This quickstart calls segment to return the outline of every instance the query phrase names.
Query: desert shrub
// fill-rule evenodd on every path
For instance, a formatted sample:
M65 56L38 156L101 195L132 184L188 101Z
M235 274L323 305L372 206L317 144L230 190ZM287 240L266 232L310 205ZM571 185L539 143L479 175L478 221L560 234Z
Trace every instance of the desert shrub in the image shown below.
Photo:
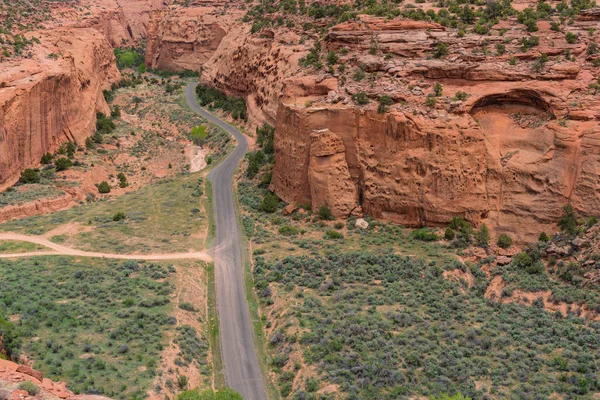
M97 133L105 135L108 134L112 133L116 127L113 121L104 114L100 112L97 114L96 129Z
M25 184L38 183L40 182L40 176L39 171L40 170L28 168L21 172L19 181Z
M379 103L377 111L379 113L385 113L390 105L393 104L393 99L387 95L383 95L379 97Z
M575 213L574 208L569 204L564 206L563 207L563 214L559 220L558 223L559 228L565 233L571 235L575 235L577 228L577 217Z
M443 87L441 83L437 82L436 82L433 87L434 93L436 97L440 97L442 95L443 91Z
M487 247L489 243L490 235L490 233L488 227L484 224L482 224L476 234L476 237L478 245L482 247Z
M121 111L119 106L117 105L115 105L112 110L111 113L111 119L119 119L121 116Z
M476 277L475 287L468 289L460 283L445 280L439 266L431 262L389 252L332 252L326 256L306 257L287 257L271 260L255 256L254 282L277 287L277 296L295 296L288 313L294 317L275 316L275 322L284 330L295 332L301 327L298 343L306 365L316 369L320 386L337 384L340 396L361 399L429 398L434 393L460 393L471 398L484 398L488 392L501 393L507 398L532 398L560 393L569 398L573 390L579 390L578 379L585 379L586 373L570 368L571 381L556 379L556 371L549 361L552 357L561 356L572 365L583 357L588 357L585 368L596 368L600 326L571 316L567 318L534 307L486 301L484 294L489 281L484 274ZM509 264L501 272L507 284L504 296L508 296L517 288L549 287L553 284L544 273L532 273ZM277 358L276 366L280 368L288 363L286 353L289 343L285 341L276 343L273 350ZM491 383L488 389L478 390L473 383L481 378ZM569 293L552 288L556 299L564 299ZM289 382L289 374L279 373L281 383ZM262 304L270 313L272 300Z
M573 44L577 42L578 36L575 34L571 32L567 32L565 35L565 39L569 44Z
M364 69L360 68L356 68L353 73L353 79L356 81L362 81L365 77L366 75Z
M433 53L433 57L436 58L442 58L446 56L448 54L449 50L449 45L445 43L441 42L436 45L436 46Z
M360 91L352 95L352 100L356 102L359 105L365 105L369 103L369 99L366 92L364 91Z
M436 98L432 96L428 96L426 99L425 104L426 107L431 108L435 107L437 103Z
M447 227L444 233L444 236L445 240L450 241L451 241L455 238L455 234L453 230L452 229L448 227L448 229Z
M259 209L264 212L271 213L275 212L279 206L280 201L279 199L274 193L268 192L264 197L262 201Z
M117 212L113 215L112 220L116 222L118 221L125 220L126 218L126 216L124 212L118 211L120 212Z
M54 163L57 172L63 171L68 169L69 168L73 165L72 161L67 158L63 157L56 159Z
M332 239L341 239L343 238L343 234L334 229L328 229L325 233L325 238Z
M186 302L181 302L180 301L179 306L180 309L192 312L196 311L194 306L192 303Z
M411 237L417 240L424 241L435 241L439 240L439 239L438 235L431 231L427 228L423 227L425 228L421 228L414 231L410 234Z
M19 389L24 390L31 396L35 396L36 395L40 392L40 388L32 382L30 381L25 381L19 384Z
M274 154L274 138L275 128L265 122L261 127L257 127L256 130L257 139L257 143L262 150L266 154Z
M46 165L51 163L53 158L52 154L50 153L45 153L42 157L40 162Z
M455 94L454 99L457 100L463 101L467 99L469 97L468 93L467 93L463 91L457 91Z
M548 235L544 232L541 232L538 238L539 241L542 242L548 242L550 239Z
M103 194L110 193L111 189L109 184L105 181L102 181L101 183L97 185L98 191Z
M128 187L128 183L126 175L122 172L120 172L117 175L118 180L119 178L119 187L123 188Z
M262 165L264 165L266 161L266 157L264 152L261 150L257 150L259 151L248 153L247 156L248 162L248 166L246 170L246 177L253 179L259 171Z
M501 234L498 238L497 241L497 245L501 248L505 249L511 247L512 245L512 240L509 235L505 234Z
M293 236L297 235L299 231L298 230L296 227L288 225L284 225L278 228L279 234L280 234L284 236Z
M0 348L1 350L0 355L3 354L10 360L15 360L18 358L21 346L21 340L20 335L14 325L10 322L5 319L0 315Z
M332 220L333 216L330 209L327 207L328 206L324 204L319 207L317 215L319 219L324 220Z
M515 255L512 260L512 264L516 266L518 268L525 268L529 267L532 263L531 257L527 253L523 252L522 252Z

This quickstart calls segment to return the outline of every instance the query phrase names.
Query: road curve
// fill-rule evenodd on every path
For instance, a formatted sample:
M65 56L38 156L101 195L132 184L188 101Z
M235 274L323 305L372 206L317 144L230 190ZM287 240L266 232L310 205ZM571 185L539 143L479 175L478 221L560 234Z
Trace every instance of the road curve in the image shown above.
M117 259L149 260L150 261L167 260L195 259L209 262L213 261L206 251L199 252L177 253L138 254L118 254L97 252L85 251L71 248L54 243L49 240L39 236L28 235L13 233L0 233L0 241L6 240L28 242L44 246L53 250L51 251L36 251L23 253L7 254L0 254L0 258L17 258L41 256L66 255L68 256L102 258Z
M213 124L217 125L234 136L238 143L237 147L228 157L209 173L208 178L213 183L213 196L216 218L216 226L217 230L213 257L215 266L216 295L219 320L220 338L225 377L228 385L242 395L245 400L268 400L253 337L253 329L246 297L239 230L232 189L233 175L238 164L248 150L248 143L243 134L233 126L217 118L199 106L196 101L195 84L189 84L186 88L186 100L190 108Z

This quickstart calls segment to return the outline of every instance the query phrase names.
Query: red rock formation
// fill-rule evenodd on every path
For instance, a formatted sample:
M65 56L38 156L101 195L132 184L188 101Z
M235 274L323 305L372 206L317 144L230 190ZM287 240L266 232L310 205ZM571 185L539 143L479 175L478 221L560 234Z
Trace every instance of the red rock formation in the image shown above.
M109 112L101 90L110 88L110 83L121 77L115 66L112 48L101 34L91 29L59 29L44 33L42 43L33 48L34 58L5 62L0 65L0 188L15 183L22 169L37 165L45 152L56 150L61 143L70 140L80 144L95 131L96 111ZM50 54L61 55L54 59Z
M350 49L343 60L375 74L373 80L354 81L349 78L342 85L332 85L329 91L317 88L315 77L286 80L278 113L275 139L276 161L271 188L285 201L298 204L312 202L314 208L326 200L336 216L344 216L337 203L347 204L347 192L314 181L311 175L313 131L327 130L343 141L345 161L336 160L335 169L347 163L350 180L357 193L355 205L375 217L413 226L445 224L458 215L476 224L483 222L498 232L509 232L521 239L535 239L541 230L552 230L562 205L570 202L584 215L600 214L598 168L599 101L587 88L599 72L584 57L590 38L571 45L563 40L564 33L544 33L539 48L521 54L518 28L512 40L494 36L486 37L488 47L496 40L506 42L510 55L486 55L475 51L481 44L481 36L471 35L457 39L455 32L412 21L387 21L364 17L357 22L341 24L330 30L326 44L329 49ZM423 104L435 81L442 83L443 92L430 107ZM385 113L378 113L376 99L382 95L390 96L397 104ZM452 51L446 58L436 59L429 56L439 42L448 43ZM363 90L371 103L366 106L357 106L349 97ZM532 65L542 52L556 55L538 69ZM583 38L589 23L582 22L572 27ZM558 56L567 49L579 58L575 62ZM364 53L374 42L379 47L376 56ZM466 92L468 99L451 98L458 91ZM512 56L519 60L515 65L507 62ZM339 189L342 174L337 174L336 184ZM393 55L385 58L380 53Z

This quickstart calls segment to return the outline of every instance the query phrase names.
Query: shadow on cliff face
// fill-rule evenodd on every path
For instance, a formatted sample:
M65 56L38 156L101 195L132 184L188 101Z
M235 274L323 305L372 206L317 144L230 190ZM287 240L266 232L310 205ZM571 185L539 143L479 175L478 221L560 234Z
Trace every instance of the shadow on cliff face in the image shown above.
M482 108L494 105L506 105L530 107L534 108L544 113L548 114L551 119L555 119L555 116L550 105L541 95L538 91L526 89L516 89L508 92L488 95L482 97L475 101L470 110L470 114L473 115Z

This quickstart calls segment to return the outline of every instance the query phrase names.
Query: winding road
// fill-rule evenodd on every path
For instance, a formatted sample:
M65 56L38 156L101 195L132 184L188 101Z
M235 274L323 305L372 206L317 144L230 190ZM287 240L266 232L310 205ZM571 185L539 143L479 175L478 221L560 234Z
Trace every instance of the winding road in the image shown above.
M243 134L233 126L217 118L199 106L196 101L195 84L189 84L186 88L186 100L190 108L209 121L233 135L238 144L234 151L222 162L208 174L208 179L213 183L213 198L215 210L217 231L213 255L215 266L216 295L219 320L220 339L225 376L228 385L242 395L245 400L266 400L267 396L254 342L253 328L246 296L239 229L232 188L233 175L238 164L248 150L248 143Z

